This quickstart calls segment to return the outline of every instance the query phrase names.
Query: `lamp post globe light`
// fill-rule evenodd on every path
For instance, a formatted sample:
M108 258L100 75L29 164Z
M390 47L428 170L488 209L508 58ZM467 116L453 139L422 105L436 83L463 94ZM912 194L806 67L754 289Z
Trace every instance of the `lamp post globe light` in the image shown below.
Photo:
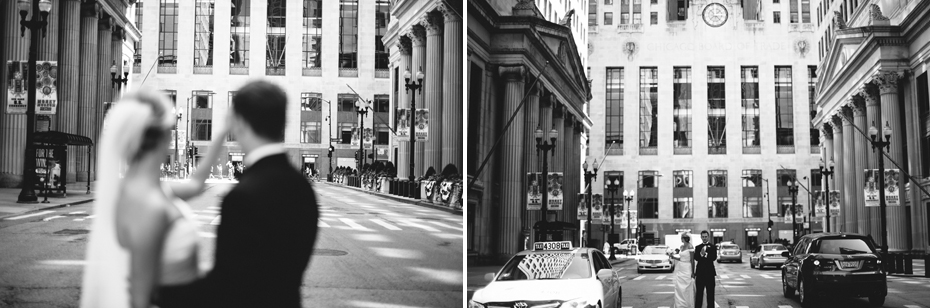
M356 111L359 117L360 126L359 135L359 155L358 168L360 174L362 169L365 164L366 160L364 153L364 121L370 107L370 103L363 100L356 100L355 103Z
M627 235L628 243L632 236L632 232L631 215L630 211L631 207L631 202L634 198L635 190L632 189L628 190L623 190L623 197L626 202L627 222Z
M117 67L115 61L113 61L113 65L110 68L111 79L112 87L118 88L117 90L121 89L121 86L126 84L128 81L129 67L125 65L123 67L123 77L117 77Z
M792 198L791 208L792 222L792 232L793 230L792 244L797 243L798 236L797 227L797 223L796 218L797 216L795 212L796 210L797 197L798 191L798 183L796 182L788 181L788 191Z
M887 239L886 205L885 198L884 160L883 155L879 155L878 158L879 173L877 176L879 180L878 184L881 224L881 250L883 254L887 254L888 250ZM877 128L873 124L869 129L870 142L873 152L877 148L884 152L888 151L890 148L890 139L892 134L892 130L886 120L886 124L882 131L884 137L884 141Z
M38 45L38 32L42 29L42 37L45 38L48 17L52 6L50 0L20 0L16 3L20 13L21 37L24 37L26 28L30 29L30 39L28 61L28 71L25 76L27 81L26 142L24 156L22 189L17 199L17 203L36 203L38 199L33 187L36 175L36 162L34 141L35 125L36 92ZM33 13L30 20L26 20L29 14L30 6Z
M824 174L825 186L825 193L826 215L826 223L825 228L823 232L829 232L830 228L830 193L829 184L830 176L834 175L835 167L835 163L833 159L831 159L828 165L825 165L823 160L821 158L819 165L820 171L823 176Z
M584 162L582 166L586 187L586 203L588 211L587 210L586 231L586 242L588 247L594 247L591 242L592 236L591 228L592 214L592 189L591 182L596 181L598 168L596 158L594 161L593 171L589 170L588 167L587 161Z
M411 83L411 73L409 70L405 70L404 76L405 82L405 93L410 93L412 89L413 95L411 95L410 111L408 115L408 126L410 127L409 162L409 177L410 185L414 185L415 175L414 177L415 137L415 100L418 89L422 94L422 86L424 77L425 77L420 68L416 74L416 81Z
M612 174L607 176L607 188L611 194L610 211L609 209L610 219L610 233L608 237L608 248L610 252L609 260L616 260L615 254L615 250L613 245L614 231L614 220L615 212L616 194L619 189L620 185L620 180L618 174Z

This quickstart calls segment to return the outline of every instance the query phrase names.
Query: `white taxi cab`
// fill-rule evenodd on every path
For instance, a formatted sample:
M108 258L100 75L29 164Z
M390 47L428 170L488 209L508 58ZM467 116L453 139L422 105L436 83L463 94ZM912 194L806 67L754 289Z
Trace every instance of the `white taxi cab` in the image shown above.
M520 252L513 256L492 279L486 287L475 292L468 304L468 308L527 308L531 307L576 308L592 307L609 308L619 308L621 304L621 296L622 292L618 276L600 250L591 248L573 248L570 241L534 243L534 249Z

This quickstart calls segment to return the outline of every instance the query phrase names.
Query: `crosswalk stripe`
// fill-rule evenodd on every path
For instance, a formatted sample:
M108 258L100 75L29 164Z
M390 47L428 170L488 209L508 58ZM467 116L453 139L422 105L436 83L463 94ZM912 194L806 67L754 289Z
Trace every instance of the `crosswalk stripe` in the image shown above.
M327 228L332 227L329 224L320 220L318 220L318 227L323 227Z
M218 225L220 224L220 220L221 216L219 215L212 220L210 224L213 225Z
M355 222L351 219L345 218L339 218L339 220L354 229L364 231L374 231Z
M432 224L437 225L441 227L447 228L459 231L463 231L463 229L447 225L440 222L432 221L431 222Z
M344 215L332 213L326 212L322 212L324 213L320 213L325 216L329 216L340 217Z
M198 234L200 237L211 238L216 238L216 234L213 233L200 231Z
M772 277L766 274L761 274L759 275L765 278L772 279L776 277Z
M655 278L657 279L654 280L661 280L665 278L667 276L662 275Z
M727 279L730 277L727 275L720 275L720 278L723 279Z
M749 306L735 306L735 308L749 308Z
M376 223L390 230L402 230L401 228L397 227L386 222L382 220L378 219L370 219L371 221Z
M97 215L90 215L86 217L84 218L86 219L90 219L95 217Z
M51 216L43 219L43 221L48 221L59 218L63 218L66 216L57 215L55 216Z
M778 308L793 308L792 306L788 305L778 305Z
M43 215L53 213L56 211L41 211L43 212L39 212L25 215L7 218L4 220L17 220L31 217Z
M904 305L904 307L909 308L920 308L920 306L916 305Z
M77 211L69 213L70 214L81 214L86 212L84 211Z
M631 280L640 280L646 277L644 276L639 276L633 279Z
M746 279L750 279L751 277L747 275L740 275L741 277Z
M440 230L433 228L429 226L423 225L413 222L409 220L402 220L401 219L400 224L408 226L420 228L431 232L439 232Z

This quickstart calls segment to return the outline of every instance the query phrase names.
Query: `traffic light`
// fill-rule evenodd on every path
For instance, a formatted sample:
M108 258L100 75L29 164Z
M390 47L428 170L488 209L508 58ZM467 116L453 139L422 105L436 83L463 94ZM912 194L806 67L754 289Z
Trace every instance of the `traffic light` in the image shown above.
M770 231L773 226L773 221L770 219L768 222L768 227Z

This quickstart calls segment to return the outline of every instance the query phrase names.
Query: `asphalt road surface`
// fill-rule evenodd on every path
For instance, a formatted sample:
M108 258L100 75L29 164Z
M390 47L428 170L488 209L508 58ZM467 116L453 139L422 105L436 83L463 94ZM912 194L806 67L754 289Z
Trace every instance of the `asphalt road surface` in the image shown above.
M304 279L302 290L304 307L462 307L462 258L463 216L389 200L346 188L315 184L321 211L320 231L314 253ZM24 214L0 220L0 307L78 307L81 281L88 233L94 217L93 202L76 206ZM200 224L199 234L201 239L200 264L204 272L212 268L214 232L221 219L219 214L221 197L234 185L213 182L204 194L190 202Z

